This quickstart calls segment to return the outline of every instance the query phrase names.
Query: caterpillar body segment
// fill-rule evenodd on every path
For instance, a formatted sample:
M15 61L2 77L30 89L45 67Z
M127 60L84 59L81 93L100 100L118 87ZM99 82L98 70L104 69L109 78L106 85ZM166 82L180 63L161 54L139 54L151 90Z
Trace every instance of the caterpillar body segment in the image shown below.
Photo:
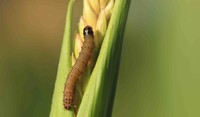
M67 79L65 83L64 92L64 97L63 101L64 107L65 109L70 110L72 107L76 89L76 85L79 78L86 70L86 69L88 62L91 58L93 52L94 46L94 36L92 28L93 27L87 26L83 29L84 41L82 48L76 61L69 74L68 75Z

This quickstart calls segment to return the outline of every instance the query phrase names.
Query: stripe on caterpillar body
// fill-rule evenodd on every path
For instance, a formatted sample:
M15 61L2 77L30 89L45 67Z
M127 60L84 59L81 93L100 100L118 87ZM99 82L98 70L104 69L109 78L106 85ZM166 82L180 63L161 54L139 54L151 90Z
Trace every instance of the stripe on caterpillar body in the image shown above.
M87 26L83 29L84 40L83 47L82 45L82 50L81 50L77 59L69 74L68 75L67 80L65 84L64 93L64 97L63 101L64 107L65 109L69 110L71 109L73 105L73 101L76 88L77 81L81 74L83 74L85 72L88 62L90 59L91 58L94 46L94 36L92 28L93 27Z

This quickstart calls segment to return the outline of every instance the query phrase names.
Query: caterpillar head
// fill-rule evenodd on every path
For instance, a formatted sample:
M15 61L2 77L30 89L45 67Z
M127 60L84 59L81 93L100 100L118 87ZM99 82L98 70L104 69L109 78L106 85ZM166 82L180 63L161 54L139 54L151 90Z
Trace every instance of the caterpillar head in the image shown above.
M86 36L93 36L93 30L91 26L87 25L83 30L83 35Z

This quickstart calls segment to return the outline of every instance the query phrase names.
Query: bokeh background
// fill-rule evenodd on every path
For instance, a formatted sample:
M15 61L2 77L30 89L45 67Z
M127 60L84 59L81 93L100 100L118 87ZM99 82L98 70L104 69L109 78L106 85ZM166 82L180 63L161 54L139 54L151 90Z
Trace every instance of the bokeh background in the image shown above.
M115 101L113 111L113 117L200 117L200 11L200 1L196 0L133 0L131 4L124 39L118 83ZM53 92L57 69L64 28L67 5L68 1L64 0L0 0L0 117L48 117L51 105L51 100ZM81 8L81 3L77 3L77 8L75 13L75 17L79 17L78 8ZM76 19L74 25L77 26Z

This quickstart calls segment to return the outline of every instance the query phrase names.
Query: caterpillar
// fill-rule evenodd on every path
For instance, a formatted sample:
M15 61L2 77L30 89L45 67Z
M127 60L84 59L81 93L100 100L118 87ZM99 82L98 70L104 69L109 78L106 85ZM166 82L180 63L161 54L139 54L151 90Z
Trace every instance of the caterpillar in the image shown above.
M79 77L85 72L88 62L90 59L91 58L94 46L94 36L92 28L93 27L87 26L83 29L84 40L83 47L82 45L82 50L81 50L77 59L74 65L71 69L71 70L68 75L67 79L65 83L64 92L64 96L63 100L64 108L68 110L72 109L74 97L76 89L76 85Z

